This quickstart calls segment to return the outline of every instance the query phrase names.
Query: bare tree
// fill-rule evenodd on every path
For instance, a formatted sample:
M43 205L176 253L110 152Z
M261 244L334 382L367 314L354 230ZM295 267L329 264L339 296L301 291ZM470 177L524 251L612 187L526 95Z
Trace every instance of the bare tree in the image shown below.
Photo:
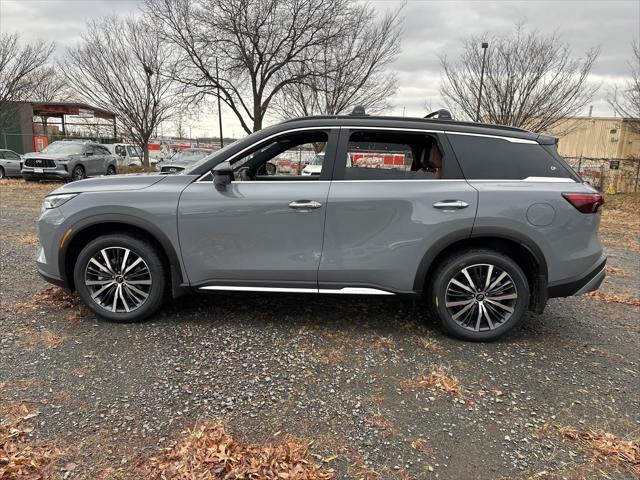
M40 72L54 50L54 44L41 41L22 45L17 34L0 33L0 130L5 130L7 123L15 111L6 102L31 100Z
M177 79L189 94L192 102L198 102L206 97L219 95L237 117L243 129L248 133L262 128L264 118L273 99L286 86L300 81L311 73L306 67L311 64L311 57L316 48L335 37L338 32L334 21L345 8L350 0L146 0L146 12L152 23L158 26L180 54L177 63ZM216 75L216 60L218 64L219 76Z
M176 94L175 84L166 73L172 66L170 53L155 31L142 21L131 18L125 19L113 16L90 22L79 46L69 49L66 57L60 64L65 77L79 97L90 103L115 112L118 116L118 121L127 134L144 151L144 163L148 166L148 150L149 140L158 125L173 116L179 105L179 98Z
M73 100L73 93L68 84L67 80L58 71L54 66L48 66L38 70L35 74L35 79L32 91L31 99L35 101L44 102L66 102Z
M599 86L588 83L588 75L599 53L599 48L592 48L586 52L584 58L574 60L568 45L561 40L557 34L545 36L534 30L526 31L523 25L517 25L514 34L502 37L491 37L487 35L466 40L461 58L453 64L445 57L441 58L443 71L442 96L471 119L475 119L482 65L481 41L489 41L489 49L487 54L480 110L480 117L483 121L520 127L536 131L544 131L561 122L563 118L575 115L590 101Z
M310 73L299 82L286 85L277 99L276 106L279 116L286 118L314 115L335 115L343 113L357 105L365 106L367 112L377 113L389 107L389 99L394 95L397 88L395 75L385 68L396 59L400 49L400 39L402 20L400 16L402 6L396 10L388 13L378 20L376 11L368 4L354 4L335 20L338 33L333 39L318 46L311 58L315 65L310 69ZM306 64L300 68L309 68Z
M632 60L629 65L630 77L621 88L618 85L609 91L607 100L616 113L622 117L634 119L631 123L631 127L635 132L640 132L640 44L633 41L632 48L633 53Z

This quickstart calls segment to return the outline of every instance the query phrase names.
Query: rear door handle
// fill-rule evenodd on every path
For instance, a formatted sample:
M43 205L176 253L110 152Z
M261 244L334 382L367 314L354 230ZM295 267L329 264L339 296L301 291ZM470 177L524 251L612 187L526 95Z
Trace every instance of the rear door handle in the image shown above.
M444 201L440 201L433 204L434 208L451 211L452 210L456 210L465 208L469 206L469 204L463 201L459 200L448 200Z
M288 206L293 209L298 209L302 210L315 209L322 207L322 203L312 200L300 200L296 201L292 201Z

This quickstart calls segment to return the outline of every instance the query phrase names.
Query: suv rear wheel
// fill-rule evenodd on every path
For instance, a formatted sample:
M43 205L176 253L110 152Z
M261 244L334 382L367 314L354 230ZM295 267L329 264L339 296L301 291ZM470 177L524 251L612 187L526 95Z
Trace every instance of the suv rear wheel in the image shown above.
M493 250L475 249L458 253L442 263L434 274L429 291L432 312L447 333L462 339L476 341L486 341L495 339L510 330L521 321L527 309L530 294L528 282L521 268L513 259Z
M98 315L115 322L128 322L142 320L155 312L161 305L166 282L164 266L158 252L147 243L137 238L123 234L115 234L97 238L86 245L80 253L74 268L74 279L77 290L83 301Z

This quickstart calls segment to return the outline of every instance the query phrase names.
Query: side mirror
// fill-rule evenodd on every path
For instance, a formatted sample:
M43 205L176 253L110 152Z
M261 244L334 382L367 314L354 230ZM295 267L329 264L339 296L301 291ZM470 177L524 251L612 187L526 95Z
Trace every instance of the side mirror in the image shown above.
M213 168L214 184L217 188L222 189L226 188L227 185L231 183L233 176L233 170L231 164L226 161L219 164Z

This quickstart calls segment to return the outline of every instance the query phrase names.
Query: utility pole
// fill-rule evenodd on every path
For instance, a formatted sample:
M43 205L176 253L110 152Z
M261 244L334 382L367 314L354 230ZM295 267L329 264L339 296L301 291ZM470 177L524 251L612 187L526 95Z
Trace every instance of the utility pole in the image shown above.
M219 79L218 60L216 56L216 76L217 96L218 106L219 126L220 146L222 149L224 145L223 140L222 118L221 115L221 105L220 92Z
M482 42L483 55L481 69L480 83L479 87L478 100L476 114L476 122L480 122L480 110L482 93L484 76L485 66L486 54L488 46L488 42Z

